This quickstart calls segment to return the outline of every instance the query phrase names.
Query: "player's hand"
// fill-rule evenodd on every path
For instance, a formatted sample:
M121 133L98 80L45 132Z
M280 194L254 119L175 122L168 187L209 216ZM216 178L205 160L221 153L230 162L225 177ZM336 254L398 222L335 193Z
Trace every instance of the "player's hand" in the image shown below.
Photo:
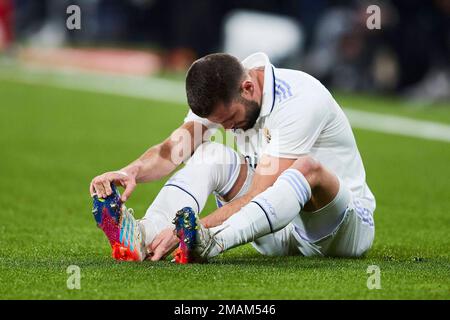
M111 183L114 183L115 185L119 185L125 188L124 192L121 196L121 200L124 202L127 200L135 188L136 186L136 181L135 176L129 173L122 171L116 171L112 172L107 172L94 178L90 184L90 193L92 197L95 193L100 198L105 198L112 194Z
M174 232L174 227L169 228L165 229L158 234L152 242L149 247L151 254L150 260L157 261L164 258L168 255L178 246L179 240Z

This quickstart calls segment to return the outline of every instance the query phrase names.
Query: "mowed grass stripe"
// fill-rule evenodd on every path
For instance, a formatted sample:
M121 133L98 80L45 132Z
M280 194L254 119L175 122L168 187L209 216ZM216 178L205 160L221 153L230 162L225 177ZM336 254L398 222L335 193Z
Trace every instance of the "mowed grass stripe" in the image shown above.
M405 135L442 140L441 135L448 137L448 133L450 122L450 116L447 111L450 106L448 102L412 101L406 101L406 97L391 96L387 97L361 94L351 94L339 92L333 92L334 96L340 104L347 112L350 120L355 127L383 132L399 133ZM177 80L152 77L123 76L119 75L105 75L89 73L73 70L50 70L38 68L8 67L3 66L3 71L0 75L0 79L33 85L42 85L75 90L162 101L186 106L186 98L184 82ZM391 125L376 124L380 122L398 122L397 129L393 130ZM413 119L437 122L436 129L432 127L433 123L418 123ZM403 124L410 119L409 123ZM401 117L406 119L395 119ZM375 117L376 121L370 117Z

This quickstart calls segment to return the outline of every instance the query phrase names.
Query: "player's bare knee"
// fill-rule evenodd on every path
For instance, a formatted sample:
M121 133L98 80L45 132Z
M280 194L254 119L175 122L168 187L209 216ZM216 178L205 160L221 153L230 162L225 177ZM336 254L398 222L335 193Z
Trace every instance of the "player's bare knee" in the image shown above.
M318 179L323 168L320 162L310 156L301 156L292 164L291 169L295 169L301 172L306 179L312 188L318 184Z

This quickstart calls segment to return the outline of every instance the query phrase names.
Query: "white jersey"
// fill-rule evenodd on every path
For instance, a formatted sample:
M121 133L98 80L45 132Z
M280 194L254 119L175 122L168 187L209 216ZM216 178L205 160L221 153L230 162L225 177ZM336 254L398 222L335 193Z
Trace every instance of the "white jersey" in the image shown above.
M238 150L255 168L261 156L265 154L276 157L295 159L303 155L309 155L313 157L338 176L341 181L351 190L354 198L363 202L365 207L373 212L375 208L375 199L365 181L365 170L349 123L344 113L327 89L315 78L301 71L275 68L264 53L256 53L241 61L245 68L250 69L258 67L264 67L264 85L261 112L253 128L243 132L239 130L235 133ZM209 129L218 128L220 125L199 117L190 110L184 121L199 121Z

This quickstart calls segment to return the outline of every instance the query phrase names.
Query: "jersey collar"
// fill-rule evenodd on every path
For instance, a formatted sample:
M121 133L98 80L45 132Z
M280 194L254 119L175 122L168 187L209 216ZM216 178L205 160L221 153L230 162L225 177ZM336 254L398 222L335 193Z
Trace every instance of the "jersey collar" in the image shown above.
M261 52L259 52L251 55L242 61L243 66L247 69L250 69L263 66L264 68L264 79L262 103L261 107L261 111L259 117L263 117L269 115L272 111L275 104L275 81L274 68L266 54Z

